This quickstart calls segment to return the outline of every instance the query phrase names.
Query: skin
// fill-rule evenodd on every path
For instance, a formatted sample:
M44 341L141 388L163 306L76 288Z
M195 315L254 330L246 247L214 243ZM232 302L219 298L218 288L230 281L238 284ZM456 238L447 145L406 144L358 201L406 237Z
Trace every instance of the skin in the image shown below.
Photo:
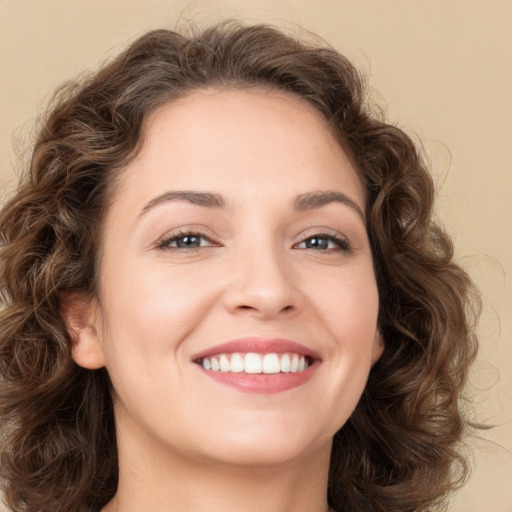
M354 410L373 364L384 349L377 327L378 297L369 242L362 217L366 195L354 168L324 122L309 104L298 98L262 91L205 90L161 107L148 119L142 151L123 171L105 222L98 298L70 298L66 314L77 343L73 356L78 364L90 369L106 366L113 382L120 463L120 481L117 496L103 511L206 511L245 510L324 512L327 508L326 491L332 437ZM291 339L317 352L321 358L311 378L305 384L276 394L247 393L211 380L192 359L193 355L212 346L245 336ZM161 194L178 191L208 192L222 195L226 206L213 208L179 200L162 200ZM354 205L336 201L299 212L293 205L299 195L330 190L344 194ZM202 237L198 248L177 248L178 236L191 231ZM321 238L321 248L313 245L314 234Z

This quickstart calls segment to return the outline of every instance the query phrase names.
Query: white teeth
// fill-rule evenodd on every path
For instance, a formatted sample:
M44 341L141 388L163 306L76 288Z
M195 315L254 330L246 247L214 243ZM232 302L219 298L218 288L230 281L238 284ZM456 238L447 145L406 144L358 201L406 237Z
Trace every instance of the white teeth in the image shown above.
M243 372L245 367L244 364L244 360L240 354L236 353L231 356L230 366L231 370L231 372L235 372L238 373Z
M281 358L280 364L280 368L281 372L287 372L285 373L291 372L291 362L290 357L288 354L284 354Z
M248 373L262 373L262 362L261 358L258 354L254 353L247 353L244 360L245 372Z
M237 353L227 354L219 354L213 357L205 357L199 362L206 371L215 371L239 373L244 372L250 374L261 374L294 373L302 371L308 368L310 364L305 356L294 353L287 353L283 354L271 353L264 354L254 353L249 353L243 354Z
M263 359L263 373L270 374L280 373L280 363L279 358L277 354L272 353L270 354L266 354Z
M289 371L293 372L297 372L299 369L299 358L298 354L293 354L291 361L291 367L290 365L291 370Z
M226 355L222 355L220 358L220 371L225 372L231 371L230 370L230 363Z

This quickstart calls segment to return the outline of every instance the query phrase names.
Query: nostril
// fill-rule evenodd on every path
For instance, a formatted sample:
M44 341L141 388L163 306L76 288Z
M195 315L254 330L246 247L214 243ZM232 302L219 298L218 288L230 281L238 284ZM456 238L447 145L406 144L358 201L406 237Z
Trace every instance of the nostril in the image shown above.
M240 310L247 311L254 311L260 309L257 307L242 304L238 306L237 307L237 308L240 312ZM289 305L279 309L281 310L277 309L276 312L286 313L290 313L296 309L294 305Z

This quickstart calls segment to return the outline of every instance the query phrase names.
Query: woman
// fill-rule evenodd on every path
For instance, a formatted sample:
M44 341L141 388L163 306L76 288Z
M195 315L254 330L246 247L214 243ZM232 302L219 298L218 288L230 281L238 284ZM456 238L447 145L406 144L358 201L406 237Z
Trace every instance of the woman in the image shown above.
M451 239L432 222L433 184L409 137L372 114L364 102L363 81L349 62L332 49L299 42L270 27L226 24L189 36L163 30L148 33L88 80L61 90L36 142L29 172L1 213L3 308L0 332L2 448L0 464L8 508L14 511L251 510L280 511L414 511L440 504L464 479L467 469L458 448L467 425L458 403L476 348L470 304L472 287L465 273L452 261Z

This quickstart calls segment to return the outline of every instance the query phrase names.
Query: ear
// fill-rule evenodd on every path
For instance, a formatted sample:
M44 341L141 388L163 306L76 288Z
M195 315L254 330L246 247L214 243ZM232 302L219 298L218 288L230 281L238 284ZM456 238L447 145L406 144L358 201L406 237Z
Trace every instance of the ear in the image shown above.
M377 361L381 356L384 350L385 346L382 336L379 329L377 329L374 340L372 350L372 355L371 359L372 365L376 363Z
M100 337L98 333L98 309L97 302L84 294L78 293L68 293L63 296L61 304L61 314L73 343L72 352L73 359L78 365L87 369L99 369L105 365L105 360Z

